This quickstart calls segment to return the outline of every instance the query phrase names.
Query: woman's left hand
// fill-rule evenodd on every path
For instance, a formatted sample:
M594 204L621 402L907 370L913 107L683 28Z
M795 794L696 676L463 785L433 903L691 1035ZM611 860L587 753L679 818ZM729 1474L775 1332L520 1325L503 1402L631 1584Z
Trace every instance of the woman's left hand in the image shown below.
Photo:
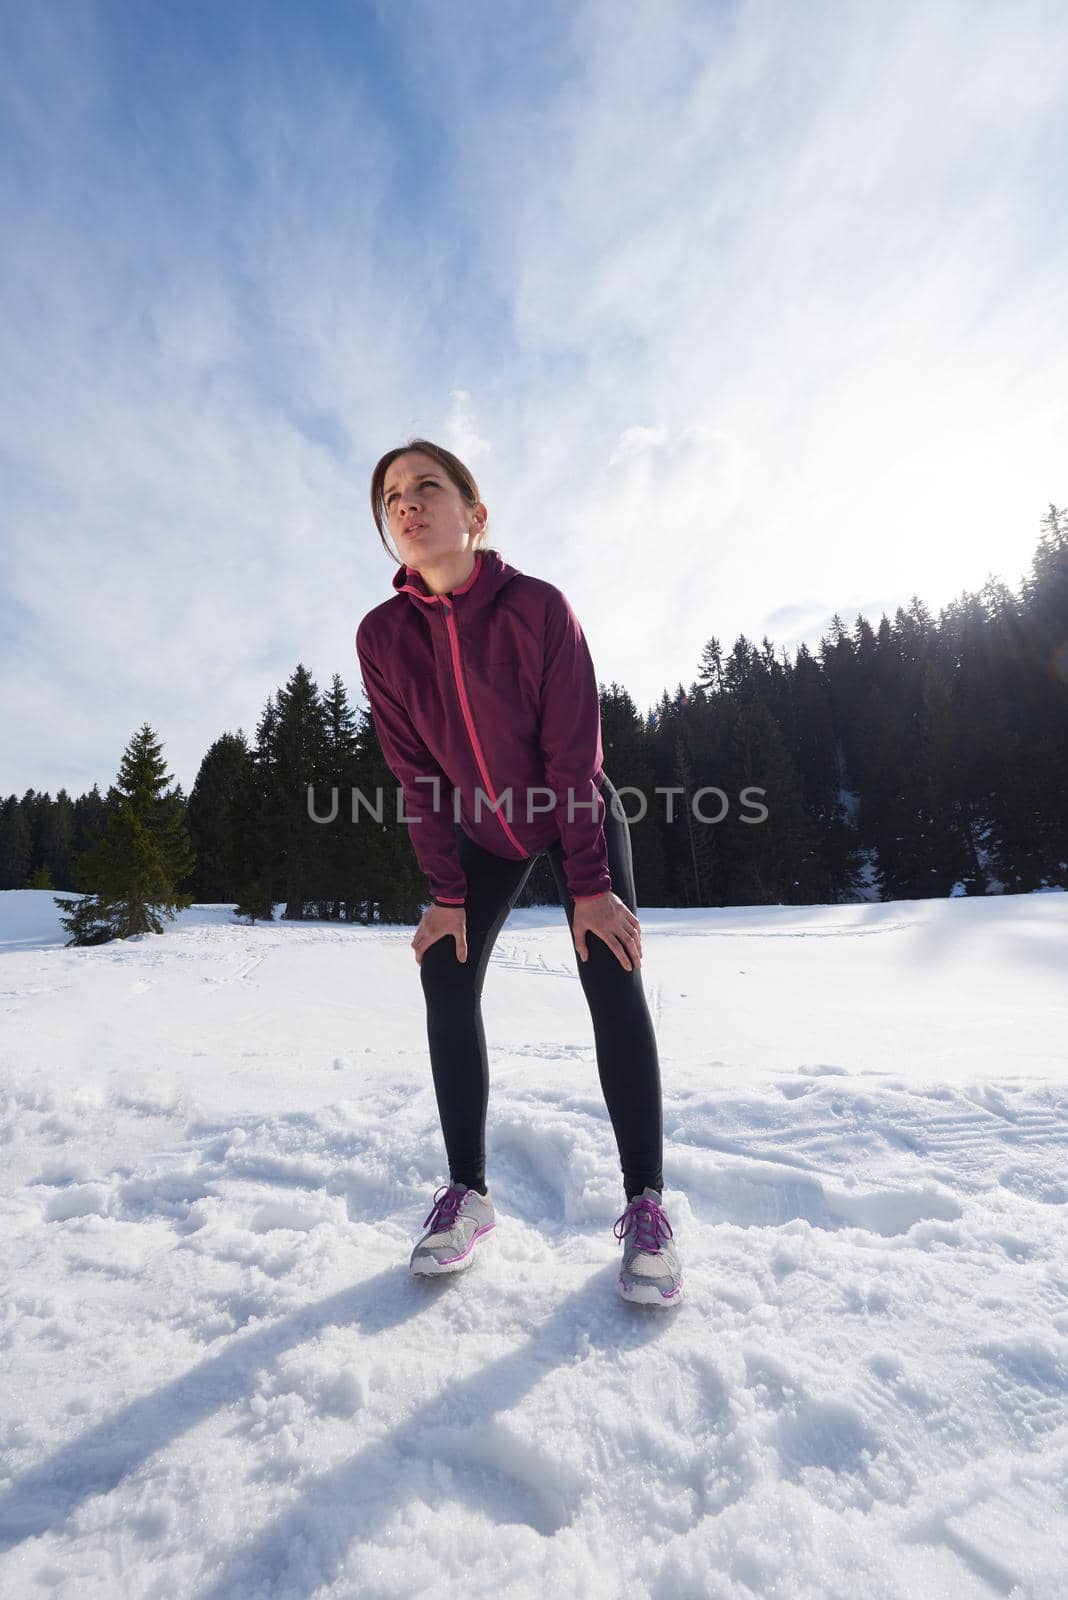
M587 933L595 933L611 950L627 971L640 967L642 954L640 923L637 918L612 890L600 895L575 901L572 931L575 945L582 961L588 960Z

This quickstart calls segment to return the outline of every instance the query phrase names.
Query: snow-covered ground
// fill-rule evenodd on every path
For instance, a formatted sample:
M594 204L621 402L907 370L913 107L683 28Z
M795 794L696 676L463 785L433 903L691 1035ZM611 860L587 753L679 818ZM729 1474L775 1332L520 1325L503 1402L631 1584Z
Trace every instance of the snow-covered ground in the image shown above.
M1064 1600L1068 1585L1068 895L642 914L645 982L660 1039L665 1111L665 1203L682 1255L687 1299L674 1311L626 1305L614 1291L622 1190L573 949L559 909L513 912L492 958L484 1004L492 1072L487 1168L499 1226L469 1272L428 1284L409 1277L407 1255L446 1171L426 1051L422 997L408 929L236 923L224 908L190 908L161 937L67 950L50 893L0 894L0 1089L2 1096L3 1395L0 1416L0 1590L7 1599L303 1600L481 1596L652 1597L656 1600L934 1600L945 1595Z

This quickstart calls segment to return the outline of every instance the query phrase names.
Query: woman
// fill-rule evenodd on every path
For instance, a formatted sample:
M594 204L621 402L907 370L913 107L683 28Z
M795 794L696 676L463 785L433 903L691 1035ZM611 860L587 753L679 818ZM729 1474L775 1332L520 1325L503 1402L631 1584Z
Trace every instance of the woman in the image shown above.
M488 514L471 473L451 451L419 438L384 454L372 474L371 503L381 543L400 565L393 579L394 596L365 615L355 636L362 677L385 760L402 787L413 846L432 898L411 941L425 997L431 1065L451 1180L438 1191L409 1265L417 1276L463 1270L496 1221L485 1178L485 1130L489 1077L480 1003L484 976L496 937L538 858L548 855L580 960L579 976L592 1015L600 1080L617 1140L627 1204L614 1229L625 1248L616 1287L629 1300L669 1306L681 1300L682 1271L662 1201L662 1110L657 1048L639 971L642 953L627 820L603 767L597 684L586 641L565 596L551 584L521 573L485 543Z

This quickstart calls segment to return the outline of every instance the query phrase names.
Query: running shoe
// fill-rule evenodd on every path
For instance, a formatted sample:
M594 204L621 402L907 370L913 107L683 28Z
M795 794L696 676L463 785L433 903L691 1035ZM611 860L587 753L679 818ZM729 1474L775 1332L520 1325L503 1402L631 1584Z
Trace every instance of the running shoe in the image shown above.
M495 1214L491 1197L462 1184L453 1184L440 1188L434 1196L434 1205L424 1224L428 1230L416 1244L411 1255L410 1270L413 1275L433 1275L464 1270L472 1263L475 1245L495 1227Z
M636 1303L659 1305L674 1305L680 1302L682 1294L682 1275L680 1262L671 1227L661 1203L661 1193L647 1186L641 1195L632 1200L615 1223L614 1233L624 1244L622 1263L617 1281L618 1292L623 1298Z

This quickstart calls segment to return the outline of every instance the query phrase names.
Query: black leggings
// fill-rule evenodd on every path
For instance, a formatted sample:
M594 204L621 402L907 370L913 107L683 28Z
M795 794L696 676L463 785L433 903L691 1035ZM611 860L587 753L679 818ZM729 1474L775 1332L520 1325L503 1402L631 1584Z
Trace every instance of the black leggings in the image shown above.
M485 1189L485 1131L489 1086L488 1057L481 1012L481 993L493 945L539 855L516 861L488 853L457 826L460 857L467 879L466 914L467 962L457 960L454 937L444 936L425 949L419 970L425 997L432 1073L452 1182ZM617 1142L627 1201L648 1186L662 1192L662 1102L657 1046L639 969L627 971L597 934L587 933L588 961L574 957L592 1018L599 1078ZM606 775L602 789L608 864L613 892L636 914L632 856L627 819L613 809L614 787ZM547 854L571 928L575 907L564 877L562 847L558 841L539 854Z

